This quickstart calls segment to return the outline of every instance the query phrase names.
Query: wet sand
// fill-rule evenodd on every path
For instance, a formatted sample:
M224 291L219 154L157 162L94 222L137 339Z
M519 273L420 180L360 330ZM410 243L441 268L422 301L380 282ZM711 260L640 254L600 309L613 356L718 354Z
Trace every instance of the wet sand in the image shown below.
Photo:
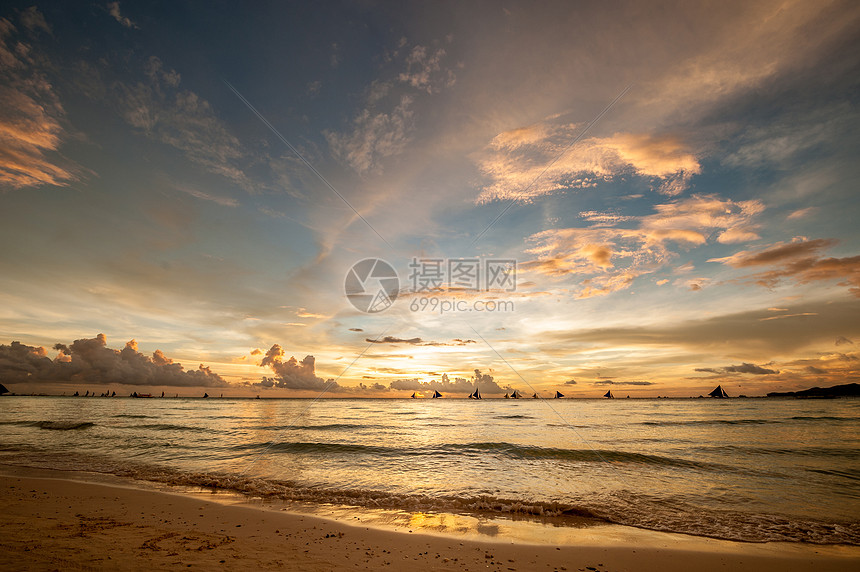
M673 542L668 534L664 540L643 545L628 543L593 545L584 544L556 546L498 541L482 542L461 537L403 532L360 526L314 516L252 505L220 503L194 496L98 482L86 481L86 474L40 471L4 466L0 482L0 570L154 570L195 569L218 570L472 570L667 571L754 570L761 572L820 570L856 570L860 564L859 548L747 544L713 541L713 550L706 539L694 544Z

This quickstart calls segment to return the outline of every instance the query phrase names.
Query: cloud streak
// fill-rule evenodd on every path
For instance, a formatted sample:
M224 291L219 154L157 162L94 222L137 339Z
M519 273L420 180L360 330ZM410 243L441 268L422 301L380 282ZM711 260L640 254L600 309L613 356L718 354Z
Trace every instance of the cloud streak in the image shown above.
M74 172L75 166L58 154L65 132L62 123L65 117L65 110L45 70L40 56L25 34L18 30L9 20L0 19L0 183L13 188L37 187L42 185L65 186L77 178ZM31 35L40 31L51 32L41 13L34 7L21 13L21 22Z
M860 255L851 257L838 258L832 257L825 258L818 253L822 250L836 244L836 240L828 239L802 240L787 244L779 243L757 251L741 251L729 257L710 259L736 268L751 268L771 265L772 269L753 274L748 278L760 285L772 289L786 279L790 279L799 284L807 284L812 282L838 280L837 285L848 287L850 293L860 298Z

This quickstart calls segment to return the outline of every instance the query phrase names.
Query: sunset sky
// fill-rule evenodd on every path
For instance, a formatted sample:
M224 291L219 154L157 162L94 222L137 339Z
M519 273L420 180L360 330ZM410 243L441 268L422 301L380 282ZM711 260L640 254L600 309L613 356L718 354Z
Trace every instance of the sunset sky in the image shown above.
M328 396L408 396L414 390L464 396L477 377L482 391L555 392L574 397L700 395L721 383L731 396L854 382L860 378L860 89L860 3L822 2L277 2L252 4L201 2L6 2L0 13L0 381L15 392L166 391L308 397L328 386ZM410 292L412 259L516 259L517 290ZM344 279L354 262L381 257L399 272L402 291L391 308L371 315L356 310L344 294ZM507 311L412 311L422 296L444 301L511 301Z

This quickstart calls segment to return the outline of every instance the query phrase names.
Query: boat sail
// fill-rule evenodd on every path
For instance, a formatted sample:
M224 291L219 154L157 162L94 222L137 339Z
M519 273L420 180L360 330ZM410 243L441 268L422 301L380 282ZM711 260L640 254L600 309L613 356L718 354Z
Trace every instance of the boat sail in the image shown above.
M517 390L516 390L512 393L511 398L516 399L520 399L522 396L522 394Z
M509 399L510 397L510 396L507 392L504 396L505 399Z
M602 396L605 398L613 399L614 397L611 392L611 390L609 390Z
M713 391L709 393L709 396L715 398L728 398L727 394L719 384Z
M565 397L561 392L557 391L556 390L555 399L559 399Z
M437 390L435 390L433 395L432 398L441 398L442 396L442 394Z
M482 399L481 395L479 392L478 388L476 387L475 391L469 395L468 399L478 399L478 400Z
M534 399L538 399L538 397L537 393L534 393L532 397Z
M416 393L413 393L411 396L412 399L416 399L417 397L416 398Z

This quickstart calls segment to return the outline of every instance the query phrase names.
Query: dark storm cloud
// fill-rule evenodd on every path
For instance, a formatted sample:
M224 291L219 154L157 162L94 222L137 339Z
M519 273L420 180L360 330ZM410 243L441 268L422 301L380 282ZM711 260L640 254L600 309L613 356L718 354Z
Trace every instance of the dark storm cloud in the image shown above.
M132 385L164 385L182 387L224 387L228 385L226 381L208 367L201 365L195 370L186 371L180 363L175 363L158 350L150 357L138 352L135 340L129 341L122 350L115 350L106 346L107 341L103 333L94 338L77 340L69 346L59 343L53 347L60 353L52 360L45 348L29 346L16 342L6 345L0 345L0 377L12 383L73 382L107 384L112 383Z
M476 340L467 339L465 340L456 338L449 342L426 341L419 337L407 339L390 336L385 336L385 338L377 339L366 338L367 343L388 344L403 344L419 346L430 346L434 347L443 346L463 346L476 343Z
M697 368L693 371L699 372L716 374L735 373L758 375L765 375L778 374L779 370L768 369L751 363L745 362L739 365L732 365L719 368Z
M326 380L315 375L315 357L309 354L299 362L294 356L284 361L285 352L279 344L274 344L266 353L259 365L263 367L268 367L274 372L275 376L270 378L264 377L257 385L268 388L273 387L300 390L341 392L347 390L332 379Z

